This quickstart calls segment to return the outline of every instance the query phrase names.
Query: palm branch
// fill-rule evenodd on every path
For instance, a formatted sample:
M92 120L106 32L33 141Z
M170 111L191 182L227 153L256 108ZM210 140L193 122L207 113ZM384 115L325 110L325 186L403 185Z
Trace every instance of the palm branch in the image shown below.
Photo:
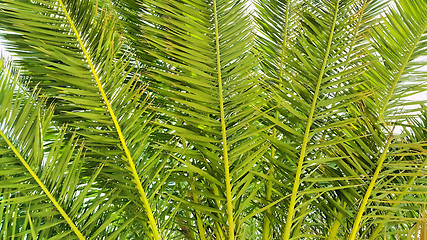
M422 0L396 0L391 6L388 1L332 0L203 1L199 0L168 1L164 0L0 0L0 33L7 39L6 48L16 55L13 63L0 62L0 233L3 238L78 239L381 239L411 238L419 236L425 196L425 100L412 101L407 98L425 91L424 55L427 5Z

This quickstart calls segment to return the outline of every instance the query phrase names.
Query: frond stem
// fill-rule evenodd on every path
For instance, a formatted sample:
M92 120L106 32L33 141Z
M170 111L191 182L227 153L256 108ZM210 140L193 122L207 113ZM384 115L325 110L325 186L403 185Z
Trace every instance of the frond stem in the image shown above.
M356 217L349 237L348 240L355 240L357 232L358 232L360 222L361 222L363 214L366 208L367 203L372 193L372 191L378 178L380 172L382 168L382 166L386 158L387 153L391 143L393 136L389 136L387 140L387 142L382 154L378 162L377 167L371 181L369 186L365 194L360 207L358 213Z
M395 201L395 202L390 209L394 209L398 207L401 203L400 202L408 193L409 190L415 181L418 177L419 176L412 176L404 188L398 196ZM377 235L383 230L383 227L387 224L384 222L380 222L376 227L375 229L369 238L369 240L374 240ZM421 165L416 172L417 174L421 174L421 173L424 169L425 168L423 167L427 165L427 157L425 160ZM395 211L391 211L389 210L387 214L386 216L385 214L385 219L387 219L395 214Z
M152 212L151 207L149 203L145 192L143 188L130 152L127 146L119 124L109 101L104 90L94 66L88 53L79 34L77 29L66 8L62 1L63 0L58 0L62 9L72 28L90 68L100 92L109 112L119 137L122 146L126 156L128 160L129 168L132 174L133 180L136 185L138 191L142 202L149 220L149 224L152 230L154 235L154 239L161 240L161 236L158 230L157 225Z
M296 201L300 183L300 179L302 174L302 170L309 138L311 128L313 121L314 115L322 81L332 43L338 13L340 2L340 0L337 0L335 8L335 12L327 47L320 72L317 81L317 85L313 96L313 100L310 111L309 117L307 121L307 124L302 145L295 178L291 197L289 205L288 215L287 218L283 238L285 240L289 240L291 233L292 224L295 211Z
M337 238L337 234L343 220L344 214L340 211L338 214L337 218L336 218L334 223L331 228L327 237L327 240L336 240ZM342 205L344 209L346 208L347 204L346 202L343 202L343 205Z
M223 156L224 164L226 191L227 207L228 223L229 227L228 231L229 233L228 240L234 240L234 225L233 212L232 199L231 182L230 178L228 153L227 138L225 120L224 105L222 84L221 65L220 58L219 39L218 22L217 13L216 0L213 0L214 16L215 32L216 54L217 62L218 86L220 106L220 113L222 133L223 152Z
M85 237L83 235L68 215L63 209L50 192L47 188L32 169L19 152L9 140L1 130L0 131L0 135L15 154L30 174L40 187L54 205L59 212L80 240L85 240Z
M394 92L400 79L414 52L416 48L422 37L427 29L427 23L426 23L420 32L419 36L416 38L412 47L408 53L405 59L400 68L398 73L395 77L393 81L393 83L390 90L387 95L386 99L383 104L379 113L380 119L383 120L383 116L385 111L386 111L388 103L389 103Z
M287 43L288 37L288 31L289 17L289 13L290 1L292 0L287 0L286 6L285 19L285 23L283 36L283 40L281 52L280 64L279 81L279 85L281 81L284 69L284 65L285 49Z

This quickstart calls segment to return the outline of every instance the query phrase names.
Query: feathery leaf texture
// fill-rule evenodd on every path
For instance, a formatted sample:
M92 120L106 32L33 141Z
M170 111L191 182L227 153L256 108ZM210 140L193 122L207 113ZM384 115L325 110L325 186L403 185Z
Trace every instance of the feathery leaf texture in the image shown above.
M5 39L5 46L13 55L12 60L0 58L0 237L7 239L217 239L329 239L412 239L424 236L422 229L425 218L427 150L427 99L409 100L426 92L426 55L427 3L423 0L396 0L392 3L382 0L188 0L178 1L156 0L0 0L0 36Z

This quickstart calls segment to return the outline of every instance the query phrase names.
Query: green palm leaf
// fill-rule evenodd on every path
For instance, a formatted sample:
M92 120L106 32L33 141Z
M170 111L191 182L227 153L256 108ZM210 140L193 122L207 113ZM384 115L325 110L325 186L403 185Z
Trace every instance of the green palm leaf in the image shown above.
M82 164L83 148L79 146L74 136L68 140L64 140L66 128L58 132L51 127L52 109L43 109L44 101L38 101L38 95L24 93L19 86L18 76L13 74L12 69L9 65L1 68L0 103L1 112L0 116L1 126L0 132L1 140L1 166L7 171L2 171L1 183L2 219L13 219L12 222L2 221L1 232L3 236L10 236L15 235L23 238L31 232L31 235L49 239L55 235L65 237L85 239L84 235L90 233L94 226L88 228L83 226L84 221L98 221L109 216L107 211L104 216L93 215L90 210L92 204L84 201L89 195L98 196L96 191L88 191L95 179L97 174L91 179L78 179L82 172ZM106 202L97 200L96 207L102 207ZM106 231L105 227L100 227L99 232ZM62 225L68 226L65 230ZM17 216L15 211L20 211Z
M85 139L85 147L92 150L90 155L96 157L104 156L108 158L116 159L114 163L107 163L106 173L117 164L127 173L130 179L124 179L126 184L132 184L138 189L140 202L146 211L149 222L155 238L159 239L160 235L145 191L141 181L134 157L138 159L142 155L141 150L146 147L146 141L140 141L146 137L142 136L136 137L137 130L131 127L142 127L146 126L148 118L145 101L141 96L142 88L138 84L135 78L128 78L128 65L125 59L115 59L116 54L122 47L114 28L115 20L103 20L111 17L105 12L98 13L98 9L87 1L71 1L29 2L25 1L9 3L5 1L2 6L5 10L3 14L9 18L4 22L11 30L21 34L17 39L15 34L8 37L26 53L18 52L23 58L18 62L26 68L25 72L30 78L30 84L37 84L41 87L43 92L55 102L58 114L53 115L55 120L70 123ZM32 34L35 32L44 33L47 39L55 38L60 44L53 43L43 45L43 40ZM17 21L24 23L31 28L31 32L26 28L18 28L13 24ZM129 113L133 113L134 119L120 124L118 119L128 119ZM100 146L107 150L103 152L98 151ZM45 66L45 70L38 72L41 66ZM89 164L97 164L97 159ZM111 177L106 174L106 182ZM129 149L128 145L132 147L133 153ZM120 108L123 104L127 108ZM118 157L123 154L125 158ZM36 22L31 21L38 18Z
M417 109L412 106L419 103L404 99L408 96L425 91L425 83L422 76L426 73L422 70L418 70L425 65L424 59L420 58L424 54L426 46L426 18L424 9L426 8L424 1L398 1L396 4L396 9L392 8L387 11L379 24L372 31L372 41L373 45L372 54L374 57L371 71L369 71L369 77L376 89L376 104L380 118L386 121L393 120L399 120L405 117L401 115L413 114Z
M160 95L159 99L166 107L158 110L163 118L167 116L169 121L178 123L174 124L159 121L160 126L167 128L181 139L180 147L184 146L186 150L176 149L170 150L179 153L183 166L174 170L180 174L187 172L194 177L179 181L188 182L188 187L210 197L203 200L197 200L201 195L189 197L190 202L194 201L198 204L217 204L227 209L226 220L219 214L210 215L214 223L214 234L218 237L234 239L238 226L236 222L241 212L248 204L243 198L250 187L252 181L248 174L248 166L254 165L261 155L258 149L262 141L257 134L250 134L254 128L250 125L260 117L254 114L255 107L263 103L262 99L258 97L260 90L257 77L251 72L251 63L256 61L249 52L250 48L251 35L247 27L248 19L242 18L232 27L237 15L244 13L244 4L239 2L234 3L216 2L211 5L191 1L186 3L145 2L140 8L157 13L145 16L148 23L143 30L150 46L149 54L161 61L152 67L149 74L153 79L152 89ZM202 224L203 213L196 212L197 217L196 222L200 236L208 230ZM223 225L228 226L228 233L223 233ZM230 34L234 31L242 32L237 36ZM242 179L249 184L238 183L238 179ZM159 29L170 29L170 31L159 31ZM177 200L187 204L187 200ZM196 31L188 29L196 27ZM223 197L218 193L224 192Z
M425 90L425 53L426 4L421 0L376 1L354 0L270 0L260 1L238 0L185 0L179 1L157 0L0 0L0 33L18 68L14 68L0 61L0 234L3 238L28 239L224 239L408 239L420 237L425 200L426 136L425 100L408 100Z

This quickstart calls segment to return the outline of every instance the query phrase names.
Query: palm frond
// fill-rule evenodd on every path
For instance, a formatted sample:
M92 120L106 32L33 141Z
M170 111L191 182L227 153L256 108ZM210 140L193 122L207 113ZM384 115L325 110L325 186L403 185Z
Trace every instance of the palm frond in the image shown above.
M425 11L426 7L425 2L421 1L395 1L395 8L390 7L376 27L372 29L371 38L373 46L372 52L373 58L371 66L373 68L367 74L376 90L375 100L378 107L378 113L381 119L385 121L401 121L404 115L410 115L415 113L419 110L413 105L420 105L417 101L409 100L405 99L409 96L425 91L425 83L424 79L425 71L420 69L425 63L422 57L426 49L426 39L427 19Z
M263 1L235 0L183 0L0 0L0 34L6 38L6 48L15 55L17 70L0 60L0 234L1 238L80 239L271 239L392 239L424 237L422 220L425 216L426 123L425 100L409 101L409 97L424 91L427 5L423 0L267 0Z
M14 74L13 68L9 65L1 67L0 98L0 106L1 165L4 170L0 179L2 206L1 213L2 217L1 232L2 236L14 236L23 238L30 233L42 238L63 237L85 239L85 235L94 232L94 226L85 225L89 222L105 221L110 214L105 208L103 215L92 213L93 204L101 208L109 202L99 199L93 202L87 202L87 197L98 197L102 193L90 189L98 174L93 175L92 179L80 178L83 167L83 148L74 136L65 140L66 128L57 132L52 125L53 108L44 109L45 101L41 100L36 94L28 94L20 84L18 75ZM105 226L97 228L98 234L108 232ZM102 164L96 172L101 170ZM115 221L114 217L111 222Z
M20 49L15 52L22 58L19 62L25 69L31 86L38 84L46 95L55 103L57 111L53 119L57 121L69 123L85 140L85 147L90 150L89 156L95 157L94 161L88 161L89 164L98 164L96 157L110 159L101 175L105 177L106 184L110 182L111 176L107 172L119 168L128 176L124 179L112 178L127 185L133 185L138 191L139 198L135 199L145 210L152 230L156 239L161 238L143 185L138 174L140 170L146 162L138 159L142 157L142 150L146 148L147 136L150 132L147 122L150 117L147 111L148 104L143 94L143 88L135 78L129 77L128 63L124 57L118 59L114 58L120 50L122 44L114 27L116 20L105 11L101 11L90 1L44 1L34 2L26 1L12 2L4 1L2 5L5 24L13 34L6 36ZM145 135L135 136L139 132L135 128L146 128ZM25 24L28 28L16 27L15 22ZM46 39L40 39L35 35L42 32ZM48 44L44 42L50 39L56 39ZM137 161L143 165L136 166ZM37 69L45 69L39 73ZM128 196L133 199L134 194Z
M362 38L366 24L363 20L366 5L351 1L320 2L304 3L295 11L299 17L291 30L297 35L289 41L286 54L276 53L276 59L285 56L287 65L285 69L276 72L283 72L284 76L277 76L280 82L270 82L274 89L273 98L277 104L275 116L268 117L268 121L274 123L283 140L278 141L269 137L277 149L275 158L269 158L275 166L275 171L287 165L278 175L289 175L289 181L293 181L290 199L282 203L288 208L287 220L277 220L285 222L283 233L283 238L288 239L292 236L298 236L301 222L309 212L302 207L297 207L297 201L305 199L303 191L299 188L312 188L320 187L316 184L306 185L304 178L309 178L311 169L316 169L316 159L322 159L319 149L325 149L349 140L335 137L329 141L331 131L350 125L357 118L346 118L346 108L354 101L358 101L367 97L370 92L357 87L363 80L357 77L365 71L366 65L360 64L365 43ZM289 194L289 190L283 189L284 193L278 198ZM328 125L322 123L322 119L327 119ZM323 159L325 163L333 160ZM318 155L312 155L312 151ZM350 41L346 40L349 35Z
M160 95L158 99L165 107L159 110L164 120L159 121L159 125L168 129L181 140L177 149L171 149L183 166L173 170L179 175L187 173L191 178L180 176L191 190L192 194L201 193L184 199L180 197L175 199L186 205L213 205L223 206L227 211L226 218L216 213L205 216L206 212L195 211L197 218L194 223L200 235L212 234L233 239L239 230L238 219L247 205L245 192L252 188L251 178L248 172L261 156L261 152L265 150L260 137L251 132L258 128L252 124L259 118L256 114L264 100L258 97L260 90L257 76L251 73L253 64L256 60L250 52L252 37L248 24L248 17L236 17L245 13L246 7L243 2L226 2L220 1L210 4L194 1L183 3L155 2L147 1L140 7L153 14L147 14L144 31L147 42L151 45L149 53L160 61L153 64L149 74L153 81L152 87L154 92ZM213 220L214 233L208 233L202 219L208 216ZM228 233L223 233L222 226L228 226ZM203 195L210 197L202 199ZM223 196L217 194L224 192Z

